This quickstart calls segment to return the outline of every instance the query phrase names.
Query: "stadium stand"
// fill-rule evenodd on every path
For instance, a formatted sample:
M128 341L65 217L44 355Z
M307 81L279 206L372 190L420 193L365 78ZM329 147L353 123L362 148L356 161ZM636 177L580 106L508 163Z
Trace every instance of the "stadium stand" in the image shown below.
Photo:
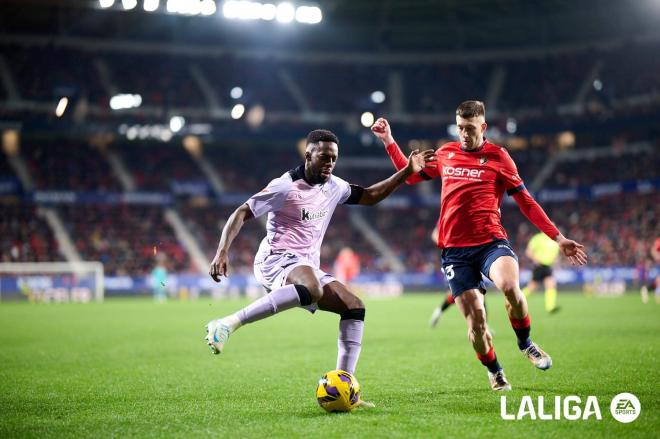
M0 218L0 249L2 262L39 262L60 261L64 258L59 254L57 243L48 225L38 214L36 206L28 204L13 204L1 203L0 207L2 211Z

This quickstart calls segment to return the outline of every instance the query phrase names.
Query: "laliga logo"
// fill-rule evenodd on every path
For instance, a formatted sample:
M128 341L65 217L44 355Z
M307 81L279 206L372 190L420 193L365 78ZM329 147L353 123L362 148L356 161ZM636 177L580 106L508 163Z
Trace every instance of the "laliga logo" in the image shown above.
M506 396L501 396L501 418L505 420L522 420L528 417L532 420L558 420L562 419L571 420L586 420L593 416L598 420L603 420L596 396L588 396L583 410L581 406L582 401L580 397L571 395L564 398L557 396L554 397L554 407L552 412L547 412L543 396L538 396L536 408L531 396L523 396L518 411L516 415L507 413Z
M536 406L531 396L523 396L517 413L507 413L507 396L501 396L500 403L500 415L503 420L522 420L528 417L531 420L557 420L564 419L572 421L579 420L587 420L593 416L597 420L602 420L602 415L596 396L588 396L583 407L581 398L574 395L563 397L559 396L554 396L554 407L546 408L544 396L538 396ZM614 419L622 423L629 423L637 419L641 411L641 405L637 397L630 393L620 393L613 398L610 405L610 411Z

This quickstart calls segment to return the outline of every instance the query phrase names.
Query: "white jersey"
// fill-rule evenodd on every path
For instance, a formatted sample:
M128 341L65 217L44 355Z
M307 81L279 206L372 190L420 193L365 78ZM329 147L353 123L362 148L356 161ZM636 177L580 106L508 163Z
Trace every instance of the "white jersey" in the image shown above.
M322 241L336 206L346 202L352 194L351 186L344 180L333 175L323 184L310 185L304 178L304 168L302 165L271 181L265 189L251 197L246 203L256 218L268 212L267 225L267 234L261 243L255 259L255 265L271 254L291 253L312 263L317 269L320 264L320 252Z

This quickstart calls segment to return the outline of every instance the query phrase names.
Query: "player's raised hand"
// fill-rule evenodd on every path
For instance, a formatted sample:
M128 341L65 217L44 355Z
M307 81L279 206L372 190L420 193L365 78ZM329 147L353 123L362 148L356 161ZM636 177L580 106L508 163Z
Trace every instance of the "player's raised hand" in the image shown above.
M228 257L227 253L223 251L224 252L217 252L211 263L211 266L209 272L214 281L219 283L221 281L220 276L227 277L228 273L227 265L228 263Z
M417 173L421 171L431 163L435 161L435 151L429 149L429 150L420 151L417 149L412 151L408 158L408 164L407 166L410 170L412 174Z
M386 146L394 142L391 131L391 128L387 120L383 118L378 118L374 124L372 125L371 130Z
M585 265L587 262L587 254L583 245L573 240L568 239L560 235L557 240L557 242L563 255L568 258L572 265Z

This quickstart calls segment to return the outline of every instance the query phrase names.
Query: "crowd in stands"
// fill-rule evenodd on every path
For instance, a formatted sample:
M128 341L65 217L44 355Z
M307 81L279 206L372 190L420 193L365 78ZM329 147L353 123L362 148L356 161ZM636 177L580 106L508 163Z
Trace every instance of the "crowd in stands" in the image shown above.
M204 179L198 166L187 151L179 147L167 147L163 148L161 144L148 143L144 144L137 144L125 143L114 148L120 154L128 168L139 190L160 191L170 191L173 181L192 181Z
M590 264L596 266L634 266L642 262L649 256L650 246L653 240L660 235L660 194L653 192L649 194L604 197L595 200L564 203L547 203L542 206L564 235L583 243L587 248ZM515 205L508 205L502 212L503 222L509 233L509 237L520 255L524 255L524 250L529 239L536 231L535 227L524 218Z
M142 104L146 106L153 106L161 108L204 107L204 99L201 91L194 81L188 69L193 63L191 58L160 55L124 54L113 53L112 55L105 55L100 57L109 68L110 80L119 91L125 93L140 94L143 100Z
M26 204L7 204L1 203L0 208L2 212L0 219L0 248L1 262L50 262L64 260L59 252L57 243L48 225L39 214L37 206Z
M94 58L89 53L57 47L27 47L11 45L0 45L0 53L5 59L22 99L44 102L52 102L63 96L74 97L85 97L89 103L108 106L109 97L100 76L93 63Z
M169 270L183 272L193 270L188 254L177 240L171 227L163 218L163 206L117 205L59 205L57 209L83 259L104 261L107 274L146 274L153 265L155 253L166 253ZM404 185L394 194L415 199L413 208L393 198L376 207L338 207L326 235L322 251L322 264L327 270L342 247L350 246L361 256L363 272L386 272L391 268L388 262L350 221L350 209L358 209L371 227L383 237L407 270L415 272L432 272L440 266L439 253L429 234L437 220L439 205L419 205L422 196L439 199L439 182L433 181L414 186ZM543 206L565 235L582 242L588 247L592 265L636 265L648 251L647 243L653 236L660 235L660 199L657 191L646 194L629 194L568 202L544 202ZM62 189L78 191L121 190L101 153L82 144L53 141L43 143L27 141L22 151L38 189ZM300 163L298 152L292 147L287 154L254 148L220 148L205 150L205 155L220 175L229 193L240 192L245 199L262 188L272 179ZM658 178L660 155L653 149L649 152L622 155L614 158L583 159L577 162L560 162L543 187L571 187L629 180ZM30 204L17 204L15 199L13 204L2 204L1 240L2 259L6 261L41 261L62 259L49 227L37 214L37 206ZM123 149L120 153L141 188L168 192L172 179L186 180L204 177L188 152L181 148L142 145ZM175 207L209 259L213 258L221 231L229 215L244 199L219 206L213 193L201 198L179 199ZM230 261L234 270L251 274L254 253L266 232L261 221L250 221L234 243ZM536 228L519 212L515 204L503 203L502 217L512 243L521 258L521 265L528 266L523 250ZM367 186L390 176L395 169L352 166L341 166L341 159L335 173L349 182ZM511 152L528 184L548 159L538 148ZM5 177L13 177L13 171L3 153L0 169Z
M654 144L654 150L638 154L626 154L624 149L620 155L613 157L588 158L578 161L559 161L546 185L547 187L572 188L612 182L621 182L660 178L660 154L656 151L660 150L660 144Z
M280 176L287 171L298 166L303 160L293 145L287 149L266 151L257 145L245 148L210 148L205 151L205 158L215 169L218 173L226 191L231 192L255 193L264 188L269 181Z
M58 208L79 253L84 260L100 261L104 264L106 275L147 275L154 266L156 256L161 253L167 256L166 265L170 271L183 272L194 271L187 253L177 239L170 225L165 222L163 209L159 206L119 205L115 206L103 206L91 205L81 206L71 205Z
M28 165L37 190L63 190L121 192L121 186L101 152L92 148L87 142L68 139L56 139L52 140L34 139L22 143L21 152Z
M183 204L178 208L186 224L201 247L209 261L214 257L222 231L229 217L237 206L228 206L208 205L196 206L192 204ZM252 273L253 260L261 239L266 235L265 228L260 220L253 219L246 222L232 244L230 253L229 268L232 273L236 272L248 274Z

